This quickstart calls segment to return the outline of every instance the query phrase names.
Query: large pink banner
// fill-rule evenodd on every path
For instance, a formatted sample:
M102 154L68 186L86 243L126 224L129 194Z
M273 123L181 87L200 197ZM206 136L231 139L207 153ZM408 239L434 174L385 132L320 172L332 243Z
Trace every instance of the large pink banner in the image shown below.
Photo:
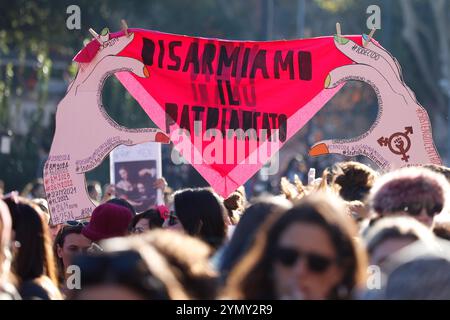
M333 37L323 37L310 39L263 42L222 40L183 36L137 29L128 29L134 39L118 55L142 60L150 77L140 77L128 72L117 73L118 79L141 105L158 127L167 133L183 157L194 166L219 194L226 196L250 178L285 142L308 122L339 89L325 90L324 83L330 71L338 67L352 63L351 59L342 54L335 46ZM74 60L81 62L89 60L89 53L87 48ZM361 44L361 36L351 36L352 40ZM95 40L91 44L93 55L98 44ZM115 33L111 38L120 35Z

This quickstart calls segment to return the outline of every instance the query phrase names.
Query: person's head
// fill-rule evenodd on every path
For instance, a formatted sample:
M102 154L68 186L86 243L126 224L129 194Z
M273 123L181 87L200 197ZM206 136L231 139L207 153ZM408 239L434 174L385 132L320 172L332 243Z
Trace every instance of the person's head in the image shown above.
M378 179L371 190L369 202L371 209L376 213L381 216L406 215L411 216L428 226L432 225L434 217L443 211L446 206L447 202L446 198L450 191L449 184L444 177L427 169L415 167L410 167L397 170L386 174Z
M239 260L249 249L252 245L257 231L261 225L265 222L267 218L273 214L278 214L291 208L293 204L285 198L271 196L253 200L254 204L250 205L244 212L229 242L225 248L223 254L219 267L222 278L226 278L229 272Z
M229 221L229 224L235 225L239 222L240 216L244 210L245 208L244 206L245 204L243 195L239 192L235 191L223 201L224 205L226 209L227 217L226 222Z
M8 208L6 204L0 199L0 287L7 281L10 273L11 256L10 247L11 239L12 223L10 213Z
M119 198L113 198L109 200L105 203L110 203L114 204L127 208L131 213L133 217L136 216L136 211L134 207L127 201L125 199Z
M189 295L194 299L215 299L217 291L216 273L209 262L212 252L211 247L202 241L198 239L188 235L168 230L159 229L153 230L142 235L142 239L148 244L155 248L158 252L164 256L174 274Z
M109 238L125 236L128 234L128 227L132 219L132 214L129 209L122 206L110 203L104 203L95 208L92 214L89 224L82 229L82 234L89 239L94 242Z
M95 201L99 202L101 200L102 194L102 189L100 183L97 181L91 181L87 183L87 190L90 198Z
M226 232L224 219L225 209L220 199L215 193L208 189L203 188L197 189L186 189L175 193L174 198L174 205L175 213L185 232L190 235L197 236L215 248L218 248L224 241L226 236Z
M13 221L13 226L15 233L15 241L20 245L14 255L13 266L14 272L21 282L35 279L45 275L56 285L58 284L57 275L54 258L52 250L50 236L47 224L44 219L44 214L40 213L40 209L37 205L26 199L21 198L15 199L6 199Z
M434 237L431 231L425 226L412 217L386 217L377 221L368 231L365 237L366 246L370 259L370 264L382 267L383 263L394 253L418 240L430 243L434 241Z
M450 299L450 246L448 242L443 240L438 240L438 245L430 246L422 241L418 241L396 252L389 260L386 267L386 281L383 281L381 288L374 290L368 290L373 292L368 298L376 299L395 300L446 300Z
M343 162L336 164L333 168L333 175L334 183L340 187L339 194L344 200L351 201L355 200L364 201L368 194L376 179L377 175L376 171L375 171L366 165L358 162L349 161L347 162Z
M129 238L114 238L101 242L102 252L88 254L79 256L74 259L74 263L80 267L81 282L80 282L81 290L71 290L69 298L79 300L154 300L187 299L188 295L184 291L182 287L171 271L169 266L164 257L151 246L147 245L139 236Z
M68 221L60 230L56 237L53 245L53 249L57 264L60 281L61 280L65 279L67 267L72 264L74 256L86 252L90 247L92 242L81 233L83 226L88 223L84 223L77 221Z
M136 215L132 220L130 224L130 232L135 233L142 233L148 230L159 228L162 228L164 221L164 217L159 210L153 208Z
M363 252L354 239L357 235L357 228L352 219L347 215L346 210L340 199L330 194L316 193L303 198L291 209L280 215L275 215L269 218L256 237L253 247L237 266L232 270L229 280L229 294L233 297L248 299L345 299L351 297L352 291L360 285L364 278L366 263L366 258Z
M136 186L138 191L140 194L144 194L146 193L146 189L144 184L142 182L138 182Z
M124 180L128 180L128 172L124 167L120 167L118 172L121 179Z

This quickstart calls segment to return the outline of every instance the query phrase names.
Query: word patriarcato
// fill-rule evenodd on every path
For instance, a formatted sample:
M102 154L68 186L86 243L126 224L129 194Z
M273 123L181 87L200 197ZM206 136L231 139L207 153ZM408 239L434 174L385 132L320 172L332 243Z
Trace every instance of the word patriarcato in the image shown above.
M79 6L77 5L69 5L66 10L66 14L68 14L68 16L66 20L66 27L70 30L80 30L81 28L81 10Z

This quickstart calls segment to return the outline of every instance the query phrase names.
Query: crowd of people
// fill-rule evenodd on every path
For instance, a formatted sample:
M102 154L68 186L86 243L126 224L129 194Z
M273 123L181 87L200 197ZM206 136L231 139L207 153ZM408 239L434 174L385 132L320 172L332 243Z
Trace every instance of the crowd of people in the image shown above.
M102 197L95 186L90 187L93 196L99 203L89 220L81 221L67 221L62 225L49 225L50 214L44 198L25 198L14 192L4 195L0 203L0 299L82 300L115 299L145 300L202 299L320 300L328 299L450 299L450 169L443 166L430 165L404 168L381 174L360 162L339 162L323 171L321 177L307 182L296 174L280 179L280 194L264 194L247 199L244 187L240 187L224 200L209 188L190 188L166 192L164 204L139 213L124 199L114 197L109 188L108 197Z

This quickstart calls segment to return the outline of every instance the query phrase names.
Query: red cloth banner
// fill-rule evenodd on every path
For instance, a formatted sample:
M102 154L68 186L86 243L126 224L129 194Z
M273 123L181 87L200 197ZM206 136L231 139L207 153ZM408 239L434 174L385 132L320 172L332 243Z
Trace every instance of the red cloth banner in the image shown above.
M330 71L344 65L352 64L352 60L337 49L332 37L261 42L253 41L233 41L184 36L138 29L128 29L133 39L117 56L129 57L141 61L145 66L144 74L149 77L140 77L128 71L118 72L116 76L159 128L168 134L175 147L186 160L191 163L220 195L226 196L248 180L253 175L282 147L284 143L306 124L343 85L330 89L324 89L324 83ZM101 44L94 40L73 59L81 63L88 63L95 55ZM361 36L348 36L347 38L361 45ZM111 39L122 37L123 32L109 35Z

